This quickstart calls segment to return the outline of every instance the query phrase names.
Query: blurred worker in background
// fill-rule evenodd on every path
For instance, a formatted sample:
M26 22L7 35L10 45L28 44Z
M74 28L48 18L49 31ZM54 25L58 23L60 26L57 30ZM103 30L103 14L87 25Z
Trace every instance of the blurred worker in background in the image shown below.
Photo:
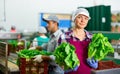
M59 25L59 18L58 20L57 16L53 15L49 15L51 16L48 16L48 18L43 18L44 21L47 22L47 28L50 34L50 41L48 42L49 43L42 46L43 49L47 49L47 51L52 52L53 52L56 47L57 47L57 43L59 38L62 33L61 29L60 31L58 27Z
M57 46L58 40L60 36L62 33L61 29L60 31L58 27L59 25L59 19L54 15L49 15L48 18L43 18L44 21L47 22L47 28L50 34L50 39L48 43L46 44L44 44L39 48L47 50L49 52L53 52ZM49 70L49 73L47 74L64 74L64 71L54 62L55 58L53 55L49 57L54 61L50 62ZM41 62L42 58L42 56L41 55L37 55L35 58L35 61Z
M50 37L49 35L50 39L48 43L44 44L41 46L40 45L40 49L47 50L49 52L53 52L54 50L57 46L58 40L60 36L62 33L61 29L60 31L58 27L59 25L59 20L57 16L51 14L51 15L48 16L48 18L43 18L43 19L47 24L47 29L50 35Z
M88 22L90 19L89 13L86 9L82 8L77 9L73 14L72 17L72 21L73 21L75 25L73 29L69 31L64 33L65 34L62 34L58 42L60 44L63 42L68 42L74 46L75 46L76 50L77 51L75 51L77 55L80 62L80 66L78 66L78 68L75 72L74 68L73 70L70 70L66 71L66 74L90 74L91 68L95 68L95 70L98 66L98 61L93 59L87 59L88 57L88 46L91 41L92 35L92 34L85 30L86 25L87 27ZM75 68L76 70L76 67Z
M16 27L15 26L11 26L11 28L10 32L11 32L15 33L16 31Z
M39 32L39 36L35 38L34 39L32 45L34 47L40 46L45 43L48 43L49 39L45 34L47 33L47 31L45 27L41 26L39 28L38 34Z
M2 26L0 26L0 32L6 32L5 28Z

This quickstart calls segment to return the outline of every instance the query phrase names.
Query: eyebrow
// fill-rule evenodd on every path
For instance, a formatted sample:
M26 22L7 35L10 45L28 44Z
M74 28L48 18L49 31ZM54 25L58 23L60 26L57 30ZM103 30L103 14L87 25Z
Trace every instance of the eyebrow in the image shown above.
M86 15L80 14L77 16L84 16L88 18Z

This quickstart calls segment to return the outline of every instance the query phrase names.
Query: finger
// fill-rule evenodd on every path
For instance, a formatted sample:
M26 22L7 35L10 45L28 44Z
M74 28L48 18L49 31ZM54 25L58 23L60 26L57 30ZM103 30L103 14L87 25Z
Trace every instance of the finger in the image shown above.
M32 60L35 61L37 61L37 59Z
M91 64L91 60L87 59L87 63L90 64Z
M95 62L95 60L92 60L93 65Z
M96 63L98 63L98 60L95 60Z
M90 62L90 59L88 57L87 62Z
M92 57L92 60L94 60L94 57Z

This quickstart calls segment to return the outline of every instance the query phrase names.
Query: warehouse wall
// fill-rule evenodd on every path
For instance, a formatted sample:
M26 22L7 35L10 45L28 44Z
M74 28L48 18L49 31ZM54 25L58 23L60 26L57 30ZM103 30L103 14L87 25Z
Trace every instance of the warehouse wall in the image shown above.
M7 7L5 7L6 13L6 18L4 18L4 0L0 0L0 26L4 26L8 31L10 29L11 25L15 25L19 31L20 30L36 31L39 25L39 13L43 12L48 13L69 13L69 14L79 6L87 7L92 6L96 4L96 5L103 4L108 5L112 5L112 10L120 10L120 8L118 8L119 4L118 0L5 0L6 4L5 6ZM95 1L97 2L94 2Z

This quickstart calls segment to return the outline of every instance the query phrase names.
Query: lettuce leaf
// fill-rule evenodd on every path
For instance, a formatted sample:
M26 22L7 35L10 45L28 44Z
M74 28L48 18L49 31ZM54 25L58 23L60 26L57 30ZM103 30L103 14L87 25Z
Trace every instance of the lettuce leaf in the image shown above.
M57 63L61 66L65 66L64 67L65 70L69 69L73 69L75 67L80 65L80 62L75 52L75 47L72 45L68 43L64 42L62 43L60 44L62 45L60 45L55 49L54 54L56 57L56 61L55 59L56 63Z
M100 60L104 58L105 58L105 56L109 53L113 53L114 51L113 47L112 46L108 40L108 38L103 36L103 34L101 33L95 33L97 34L93 34L92 40L90 44L89 43L88 52L88 58L92 59L94 56L94 59L99 61Z

